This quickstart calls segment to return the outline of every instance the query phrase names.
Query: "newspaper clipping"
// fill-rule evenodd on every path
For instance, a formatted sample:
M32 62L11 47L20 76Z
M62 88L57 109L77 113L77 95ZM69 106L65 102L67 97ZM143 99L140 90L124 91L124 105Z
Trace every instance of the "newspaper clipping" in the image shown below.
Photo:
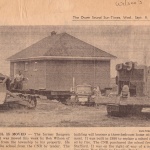
M0 104L0 150L150 150L150 58L150 4L148 0L111 0L106 1L100 0L56 0L17 0L9 1L0 0Z

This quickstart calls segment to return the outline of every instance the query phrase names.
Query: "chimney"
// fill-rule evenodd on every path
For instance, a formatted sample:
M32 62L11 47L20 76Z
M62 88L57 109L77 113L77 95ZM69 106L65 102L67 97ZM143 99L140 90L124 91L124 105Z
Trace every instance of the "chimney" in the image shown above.
M57 32L53 31L51 32L51 36L56 35Z

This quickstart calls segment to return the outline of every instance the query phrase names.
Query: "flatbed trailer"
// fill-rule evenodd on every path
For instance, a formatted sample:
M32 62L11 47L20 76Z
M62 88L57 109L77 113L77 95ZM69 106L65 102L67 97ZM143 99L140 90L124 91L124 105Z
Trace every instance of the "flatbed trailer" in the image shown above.
M141 113L142 109L145 108L150 108L150 98L145 96L146 97L133 97L127 98L125 99L119 96L111 98L108 97L100 98L99 103L98 101L97 105L104 105L106 106L108 115L113 116L126 116L130 114L137 114Z
M115 99L114 97L112 98L106 97L100 98L99 103L98 101L97 105L106 105L113 104L128 105L136 105L140 106L138 105L145 107L150 107L150 98L146 97L133 97L129 98L126 100L121 100L120 96L117 96Z
M57 91L43 90L36 90L32 89L26 90L17 90L19 89L15 90L17 89L13 90L15 89L11 90L11 93L15 93L26 94L33 95L40 98L41 97L45 96L47 99L53 100L55 99L62 102L66 101L71 95L71 92L69 91Z

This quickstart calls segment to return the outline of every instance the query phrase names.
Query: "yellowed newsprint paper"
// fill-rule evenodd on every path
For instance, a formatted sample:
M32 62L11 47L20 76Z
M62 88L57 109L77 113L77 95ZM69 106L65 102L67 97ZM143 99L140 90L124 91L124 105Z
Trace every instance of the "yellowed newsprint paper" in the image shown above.
M150 4L149 0L6 0L0 0L0 150L150 150L150 45Z

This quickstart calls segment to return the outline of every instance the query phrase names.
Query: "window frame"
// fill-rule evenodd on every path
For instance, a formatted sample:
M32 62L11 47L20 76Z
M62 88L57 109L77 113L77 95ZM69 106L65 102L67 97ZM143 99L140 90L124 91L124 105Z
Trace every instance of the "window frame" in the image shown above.
M37 71L38 70L37 67L38 62L36 60L34 63L34 69L32 70Z

